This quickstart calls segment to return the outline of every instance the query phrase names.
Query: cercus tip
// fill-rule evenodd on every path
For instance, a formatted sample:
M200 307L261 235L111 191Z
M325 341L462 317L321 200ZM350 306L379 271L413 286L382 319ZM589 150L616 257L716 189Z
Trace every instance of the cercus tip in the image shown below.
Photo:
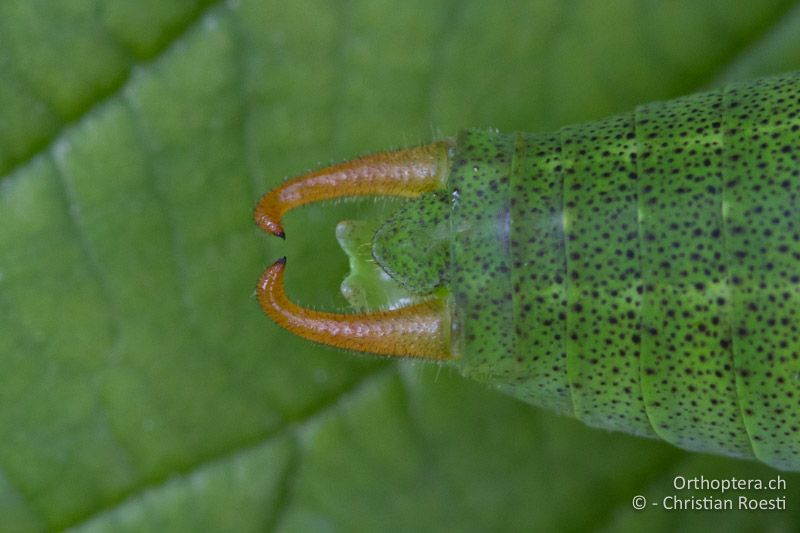
M285 233L283 228L274 213L264 212L265 210L263 206L260 203L256 208L254 215L255 220L258 226L264 231L282 239L285 239ZM261 203L265 203L263 199Z

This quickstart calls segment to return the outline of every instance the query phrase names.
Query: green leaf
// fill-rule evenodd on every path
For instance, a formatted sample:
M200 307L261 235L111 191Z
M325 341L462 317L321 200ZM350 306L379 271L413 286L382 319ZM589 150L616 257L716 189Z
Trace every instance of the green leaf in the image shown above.
M563 2L412 0L279 1L259 0L144 2L22 0L0 3L0 520L1 530L28 531L68 528L97 531L519 530L591 528L613 530L797 529L800 517L790 499L787 512L724 513L633 511L629 503L636 493L655 499L670 493L675 475L771 479L777 472L757 464L686 453L659 442L591 430L572 420L555 417L430 365L378 361L309 345L278 329L260 313L252 292L263 267L283 253L289 256L288 287L293 299L330 310L346 305L337 291L348 265L333 236L337 220L365 218L386 206L367 202L306 208L288 216L286 244L257 232L250 215L257 198L288 175L366 152L417 143L467 127L490 126L505 130L542 130L623 111L637 104L753 76L800 68L800 8L795 2L774 0ZM790 496L800 482L799 475L785 475Z

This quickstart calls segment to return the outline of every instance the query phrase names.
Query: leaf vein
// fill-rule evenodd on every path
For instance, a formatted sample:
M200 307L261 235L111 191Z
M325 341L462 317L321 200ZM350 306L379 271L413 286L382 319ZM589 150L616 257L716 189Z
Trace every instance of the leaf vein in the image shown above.
M264 531L278 531L285 515L290 508L296 479L301 463L302 454L296 437L292 439L291 448L291 453L286 467L281 478L273 512L269 522L264 526Z
M318 402L312 405L304 412L292 418L287 418L284 422L260 435L235 444L216 453L202 458L187 467L166 472L157 479L147 481L132 488L107 505L76 518L69 524L64 525L63 529L68 530L77 529L132 502L144 493L162 488L177 475L183 477L207 467L236 457L244 451L265 445L278 438L297 431L301 427L306 426L335 411L349 398L358 395L370 383L379 381L395 373L392 365L365 373L330 396L321 398Z
M216 0L189 16L183 26L176 30L170 38L166 39L153 55L141 62L132 61L125 76L120 76L119 80L81 110L70 120L61 124L52 134L35 143L27 153L11 161L4 167L0 167L0 180L14 174L31 163L38 157L52 150L68 131L94 113L106 103L119 96L133 80L137 71L149 68L155 64L199 25L209 13L225 5L223 0ZM39 97L42 102L47 102Z
M156 161L155 150L150 144L142 121L143 113L129 91L124 101L130 112L135 136L141 148L145 153L145 170L148 178L143 181L164 216L171 250L168 256L172 259L171 263L183 315L184 323L188 325L192 306L186 286L185 279L185 261L180 244L180 238L177 228L177 223L167 200L158 185L158 173L156 167Z

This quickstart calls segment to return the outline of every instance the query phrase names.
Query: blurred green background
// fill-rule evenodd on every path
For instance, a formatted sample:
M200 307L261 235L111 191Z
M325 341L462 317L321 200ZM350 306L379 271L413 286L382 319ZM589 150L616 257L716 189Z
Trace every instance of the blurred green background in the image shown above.
M800 2L772 0L457 1L453 0L227 1L18 0L0 2L0 530L18 532L70 528L81 531L374 531L674 530L791 531L800 528L800 474L786 474L787 490L759 496L787 496L787 512L633 511L630 500L639 493L654 502L671 492L675 475L772 479L778 472L757 464L683 452L662 443L594 430L533 408L431 365L383 362L310 345L279 330L261 314L252 293L262 269L279 255L289 255L288 291L299 302L331 310L345 307L337 288L348 267L333 235L337 220L385 212L386 206L367 201L302 209L286 218L286 243L257 232L250 213L258 197L290 175L367 152L423 142L469 127L495 127L505 131L549 129L630 109L637 104L722 85L731 80L800 68Z

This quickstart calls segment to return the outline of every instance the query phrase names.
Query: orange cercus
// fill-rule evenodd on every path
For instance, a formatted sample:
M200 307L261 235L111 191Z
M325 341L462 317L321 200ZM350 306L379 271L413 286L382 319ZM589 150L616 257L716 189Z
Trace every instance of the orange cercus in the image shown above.
M264 312L280 326L301 337L330 346L381 355L445 360L454 358L450 343L450 318L444 298L438 297L397 309L353 314L322 312L302 307L290 301L285 292L283 280L286 257L278 260L265 270L257 286L258 300ZM396 196L410 198L445 187L452 140L446 140L412 148L374 154L312 172L292 179L264 195L255 208L254 217L258 226L266 232L285 239L285 233L281 221L284 214L299 206L329 199L363 196Z

